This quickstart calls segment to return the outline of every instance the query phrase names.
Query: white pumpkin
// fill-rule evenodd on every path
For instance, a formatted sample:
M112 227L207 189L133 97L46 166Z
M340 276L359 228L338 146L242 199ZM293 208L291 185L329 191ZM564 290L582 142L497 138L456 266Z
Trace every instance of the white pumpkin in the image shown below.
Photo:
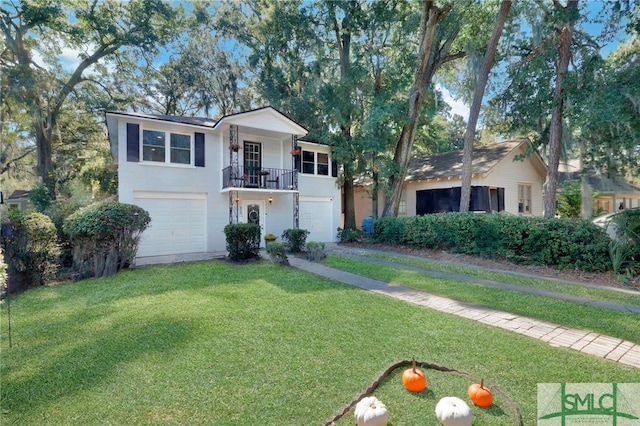
M462 400L456 397L443 397L438 403L435 409L436 417L441 424L445 426L471 426L473 422L473 414L467 404Z
M389 413L387 407L379 400L375 397L372 396L366 397L359 401L356 406L354 412L357 426L386 426L389 419Z

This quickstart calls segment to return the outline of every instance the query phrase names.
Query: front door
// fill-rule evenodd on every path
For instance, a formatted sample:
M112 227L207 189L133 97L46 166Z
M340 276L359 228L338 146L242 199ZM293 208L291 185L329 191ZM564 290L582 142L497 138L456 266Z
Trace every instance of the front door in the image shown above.
M244 219L245 223L252 223L256 224L260 226L260 241L262 241L264 237L265 233L266 218L265 211L265 204L264 200L247 200L243 202L243 211L245 212Z

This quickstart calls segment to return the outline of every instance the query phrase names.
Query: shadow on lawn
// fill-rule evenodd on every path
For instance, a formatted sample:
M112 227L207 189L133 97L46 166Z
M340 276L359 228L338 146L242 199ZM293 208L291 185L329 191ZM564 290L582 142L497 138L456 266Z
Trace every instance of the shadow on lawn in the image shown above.
M187 340L189 333L189 326L181 321L160 318L137 326L124 325L120 326L116 325L97 335L95 339L88 341L83 345L72 348L68 353L49 358L52 363L25 379L20 373L17 380L3 380L3 385L0 393L4 415L15 413L37 412L47 405L59 398L65 398L98 385L113 374L119 365L132 361L144 355L169 353Z

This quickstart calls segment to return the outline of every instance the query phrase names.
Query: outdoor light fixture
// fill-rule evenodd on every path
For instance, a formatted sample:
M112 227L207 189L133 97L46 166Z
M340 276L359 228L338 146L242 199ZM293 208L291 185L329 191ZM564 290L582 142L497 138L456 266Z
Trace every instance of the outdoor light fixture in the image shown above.
M268 201L270 205L272 204L273 200L272 196L269 196Z

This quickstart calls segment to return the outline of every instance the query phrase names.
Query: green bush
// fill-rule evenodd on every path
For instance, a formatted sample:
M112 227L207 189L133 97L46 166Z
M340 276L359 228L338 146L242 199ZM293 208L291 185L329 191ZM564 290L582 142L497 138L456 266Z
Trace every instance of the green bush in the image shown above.
M289 263L286 251L286 247L285 243L279 242L271 242L266 246L266 250L267 254L269 254L271 262L275 264L283 265L289 265Z
M357 228L355 229L350 228L346 229L338 228L337 236L341 243L346 243L355 242L362 238L363 232Z
M632 210L624 210L614 216L613 221L616 227L616 238L610 242L610 255L613 265L614 272L632 277L640 274L640 209L634 209Z
M73 248L71 240L69 236L64 230L63 226L66 219L68 217L80 208L80 205L70 199L64 199L51 202L44 213L50 218L56 227L59 246L60 248L60 265L64 267L69 267L73 265Z
M286 229L282 234L282 238L286 245L287 251L291 253L300 253L305 251L305 247L306 239L309 234L309 231L302 229Z
M317 242L311 241L306 244L306 252L305 257L310 261L320 261L326 258L325 243L321 242Z
M259 225L250 223L238 223L225 226L224 230L226 237L226 246L229 254L229 258L235 261L243 261L259 257L260 237L261 230Z
M374 241L396 245L405 245L416 248L441 249L498 259L504 259L518 263L531 263L552 266L560 268L572 268L590 271L605 271L611 269L611 260L609 256L609 240L602 230L588 221L577 219L549 219L493 214L459 213L453 212L403 218L385 217L374 221Z
M114 274L121 269L128 268L135 258L141 234L148 226L151 220L147 211L137 206L113 201L107 201L92 204L78 210L72 214L64 221L63 228L70 238L73 246L73 266L80 278L109 276Z
M6 260L8 268L9 288L10 292L26 289L30 287L42 285L56 272L59 252L56 229L50 218L43 214L31 211L22 211L15 209L9 209L9 217L13 234L9 237L5 238Z

